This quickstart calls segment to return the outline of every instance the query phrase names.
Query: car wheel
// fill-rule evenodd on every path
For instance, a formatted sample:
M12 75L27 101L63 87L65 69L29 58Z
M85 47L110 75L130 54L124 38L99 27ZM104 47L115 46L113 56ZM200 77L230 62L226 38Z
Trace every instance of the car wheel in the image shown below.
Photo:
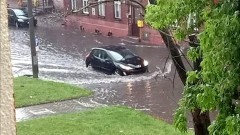
M145 72L148 73L149 71L148 67L147 67Z
M116 69L115 72L115 74L122 76L124 76L123 72L119 69Z
M86 62L86 66L87 68L90 64L90 62Z
M14 27L19 28L19 24L16 20L15 25L16 26Z

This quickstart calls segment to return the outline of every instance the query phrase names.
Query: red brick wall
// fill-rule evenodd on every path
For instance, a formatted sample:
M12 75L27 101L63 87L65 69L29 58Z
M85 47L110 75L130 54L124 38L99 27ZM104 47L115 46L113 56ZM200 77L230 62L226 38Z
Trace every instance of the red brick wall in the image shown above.
M148 4L148 0L139 0L143 2L141 2L142 4L142 5L146 6Z
M142 29L143 34L142 32L143 37L144 35L143 36L144 32L146 34L147 33L148 34L148 38L142 41L147 42L148 42L152 44L161 45L164 43L162 38L158 31L150 27L146 26L145 25L143 29L142 27L143 31Z
M106 34L111 31L115 37L126 37L128 34L129 30L128 23L128 19L126 15L129 12L128 5L122 3L121 8L122 13L121 14L121 20L116 20L114 17L114 8L113 3L106 3L105 12L105 17L103 18L98 16L98 6L94 7L93 8L95 8L95 15L92 15L92 8L90 8L89 9L89 13L88 15L84 14L81 12L75 13L66 17L66 24L70 26L73 26L79 29L81 25L83 27L85 31L90 32L94 32L96 28L97 29L104 35L108 35ZM143 38L142 42L154 44L158 45L162 45L163 41L158 31L157 31L146 25L142 29L142 35L147 34L147 38ZM83 4L81 0L76 4L78 4L78 8L81 8ZM71 5L70 0L63 0L65 1L65 5L67 8L66 4L67 4ZM142 0L142 4L143 4L147 5L148 1L149 0Z
M97 29L101 31L100 32L104 35L108 35L106 34L111 31L113 34L113 36L120 37L126 36L128 32L128 25L119 23L111 22L112 21L107 21L99 19L90 18L90 17L81 16L77 16L69 15L66 19L66 23L68 26L72 26L78 28L81 26L83 27L85 31L90 32L94 32L96 28Z
M121 11L122 21L123 23L128 24L128 20L127 15L129 12L129 6L125 4L122 4L121 9L122 13Z
M63 7L64 5L64 10L70 10L71 8L71 0L63 0L64 4Z

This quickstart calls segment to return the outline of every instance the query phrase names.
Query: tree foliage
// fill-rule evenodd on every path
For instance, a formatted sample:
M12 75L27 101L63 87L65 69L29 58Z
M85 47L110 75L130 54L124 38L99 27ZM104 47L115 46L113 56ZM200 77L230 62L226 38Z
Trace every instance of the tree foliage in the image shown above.
M157 29L168 28L173 30L175 36L178 40L182 40L186 38L186 36L195 32L196 28L199 30L200 48L190 48L188 54L189 58L193 61L200 57L204 58L201 63L201 71L192 71L188 72L187 82L184 88L183 98L179 101L179 107L175 114L175 126L182 131L186 131L187 121L186 117L187 111L191 111L195 108L200 108L205 111L217 110L218 114L214 121L209 128L210 134L233 135L240 133L240 108L239 104L240 66L240 30L239 5L238 0L221 0L218 4L214 4L212 0L157 0L155 5L147 6L145 18L150 25Z

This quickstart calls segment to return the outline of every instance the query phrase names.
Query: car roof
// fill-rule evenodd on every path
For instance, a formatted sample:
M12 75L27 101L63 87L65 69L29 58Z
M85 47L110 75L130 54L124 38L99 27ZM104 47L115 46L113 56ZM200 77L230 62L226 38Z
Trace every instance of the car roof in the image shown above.
M8 8L6 9L15 10L17 9L22 10L19 8Z
M21 8L6 8L9 10L14 10L12 11L19 10L23 10L21 11L25 10Z
M19 10L23 11L23 9L15 8L11 10L13 10L16 11L14 10Z
M126 49L124 46L114 45L106 45L108 46L103 46L95 48L92 49L101 49L113 51L117 51L121 50Z

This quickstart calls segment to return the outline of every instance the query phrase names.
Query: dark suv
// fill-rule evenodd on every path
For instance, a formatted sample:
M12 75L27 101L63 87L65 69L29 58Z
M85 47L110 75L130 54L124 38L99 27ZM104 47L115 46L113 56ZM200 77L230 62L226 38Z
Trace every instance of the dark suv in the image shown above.
M25 10L21 9L14 9L8 8L8 21L10 25L16 25L14 26L19 27L28 26L29 24L29 19L28 14ZM34 16L34 26L38 25L37 24L37 20Z
M131 52L130 50L122 46L116 46L110 45L112 46L102 46L104 47L93 48L91 52L86 56L86 60L85 62L87 68L90 64L93 68L98 69L100 69L106 71L107 71L110 73L114 73L118 74L122 76L131 74L148 72L148 62L140 57Z

